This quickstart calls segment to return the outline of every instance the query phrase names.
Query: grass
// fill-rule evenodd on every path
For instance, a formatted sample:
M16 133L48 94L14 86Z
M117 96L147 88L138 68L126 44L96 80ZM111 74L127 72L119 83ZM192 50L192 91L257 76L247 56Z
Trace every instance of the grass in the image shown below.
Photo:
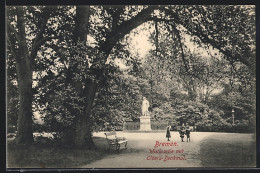
M93 139L95 140L99 140L99 146L97 146L97 149L89 150L91 149L86 149L68 148L56 146L44 145L35 145L35 144L23 149L18 149L14 147L7 147L7 167L10 168L77 168L81 166L92 162L101 159L107 155L112 153L106 149L107 142L102 139Z
M217 135L213 135L206 138L201 142L200 151L200 155L201 163L203 167L255 167L256 165L256 150L255 139L252 138L252 135L246 134L219 134Z

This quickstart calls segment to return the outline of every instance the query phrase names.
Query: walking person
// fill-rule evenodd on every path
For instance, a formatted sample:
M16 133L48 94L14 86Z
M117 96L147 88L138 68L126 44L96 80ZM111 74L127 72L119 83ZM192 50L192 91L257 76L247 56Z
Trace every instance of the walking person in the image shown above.
M172 137L171 136L170 132L171 126L169 124L166 129L167 129L166 132L166 139L167 137L169 142L170 140L168 139Z
M186 133L185 133L187 137L187 143L189 141L190 143L190 132L191 130L188 124L186 127Z
M185 130L186 131L184 126L181 126L181 127L179 131L180 136L181 138L181 142L185 142L183 140L185 134Z

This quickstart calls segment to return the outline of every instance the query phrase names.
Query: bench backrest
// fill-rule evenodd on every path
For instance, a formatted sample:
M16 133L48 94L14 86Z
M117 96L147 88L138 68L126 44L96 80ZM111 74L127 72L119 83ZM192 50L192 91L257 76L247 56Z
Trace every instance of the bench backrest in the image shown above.
M115 131L111 131L113 132L105 133L107 139L110 138L112 138L112 135L115 139L116 137L116 132Z

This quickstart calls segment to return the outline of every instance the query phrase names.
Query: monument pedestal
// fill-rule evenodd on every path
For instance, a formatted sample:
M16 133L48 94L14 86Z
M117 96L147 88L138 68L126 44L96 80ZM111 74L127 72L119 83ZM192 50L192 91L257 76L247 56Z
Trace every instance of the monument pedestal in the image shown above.
M139 117L140 119L140 130L143 131L151 131L151 129L150 116L143 116Z

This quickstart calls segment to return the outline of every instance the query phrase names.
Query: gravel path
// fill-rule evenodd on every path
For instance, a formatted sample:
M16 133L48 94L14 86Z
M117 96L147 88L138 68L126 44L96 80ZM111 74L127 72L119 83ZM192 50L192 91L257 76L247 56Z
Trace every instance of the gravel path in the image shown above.
M175 131L170 133L172 137L170 142L175 142L178 144L175 146L160 146L155 148L156 141L163 142L168 142L165 136L165 132L149 133L141 133L121 132L117 132L118 136L125 136L128 140L128 150L123 150L119 153L114 153L108 156L103 159L82 166L82 168L160 168L165 167L163 168L193 167L201 167L201 164L199 156L199 152L200 148L199 145L201 140L206 137L217 133L205 132L191 132L191 142L186 142L181 142L178 132ZM150 153L150 149L152 150L154 149L158 151L167 150L173 153ZM100 132L98 133L94 133L93 136L98 137L105 137L104 132ZM156 158L159 159L161 158L161 160L152 160ZM178 160L178 157L183 160ZM176 150L180 151L178 154ZM97 146L99 146L97 141Z

